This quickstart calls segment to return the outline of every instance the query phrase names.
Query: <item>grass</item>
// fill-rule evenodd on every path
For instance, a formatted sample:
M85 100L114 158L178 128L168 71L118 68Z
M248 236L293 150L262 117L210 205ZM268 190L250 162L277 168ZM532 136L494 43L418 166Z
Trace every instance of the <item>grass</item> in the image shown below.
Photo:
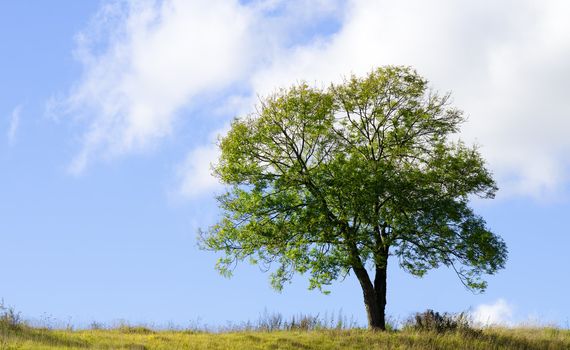
M540 350L555 349L570 349L570 330L563 330L552 328L488 328L476 333L470 334L459 332L438 333L408 330L385 332L373 332L361 329L341 330L321 330L303 331L299 330L257 331L234 331L218 333L199 331L155 331L142 327L123 327L112 329L86 330L54 330L35 328L22 325L15 327L5 327L0 330L0 350L15 349L49 350L62 349L184 349L455 349L532 349Z
M90 330L53 329L30 326L13 308L6 308L0 301L0 350L17 349L44 350L69 349L121 349L132 350L155 349L312 349L479 349L522 349L539 350L570 349L570 331L556 328L489 328L479 329L471 327L462 314L440 314L430 310L415 315L398 331L376 332L356 328L356 324L343 317L320 318L316 316L300 315L287 321L279 314L263 314L257 322L231 326L215 332L196 327L192 330L154 330L146 327L123 324L113 328L105 328L95 322Z

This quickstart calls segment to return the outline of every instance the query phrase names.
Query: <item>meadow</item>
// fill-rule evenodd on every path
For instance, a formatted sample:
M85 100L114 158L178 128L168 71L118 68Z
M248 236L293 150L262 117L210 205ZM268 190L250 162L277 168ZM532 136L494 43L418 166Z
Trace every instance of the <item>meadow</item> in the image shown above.
M507 329L503 328L489 328L474 336L466 336L460 333L451 333L441 334L430 332L399 331L377 332L357 329L351 330L281 331L246 331L219 333L184 331L154 331L143 328L100 330L57 330L26 328L3 332L0 338L0 349L51 349L128 349L132 350L153 349L482 349L570 349L570 331L551 328L534 329L528 328Z
M160 349L319 349L473 349L524 349L539 350L570 349L570 331L551 327L533 328L529 327L509 328L490 327L486 328L421 329L410 327L382 332L356 328L348 328L348 324L339 324L334 327L325 327L314 318L302 318L295 322L246 324L245 326L216 331L195 329L187 330L154 330L147 327L123 325L107 328L101 328L95 324L89 329L54 329L31 326L17 318L17 313L0 319L0 350L15 349L49 350L64 349L123 349L127 350Z

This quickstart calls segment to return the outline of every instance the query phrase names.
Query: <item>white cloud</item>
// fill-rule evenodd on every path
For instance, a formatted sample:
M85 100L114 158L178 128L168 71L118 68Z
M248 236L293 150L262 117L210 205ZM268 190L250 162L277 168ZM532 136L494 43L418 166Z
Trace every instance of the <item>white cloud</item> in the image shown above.
M337 2L318 0L308 3L304 1L256 1L247 5L235 0L191 0L137 1L117 0L107 2L93 19L91 25L77 36L76 56L83 67L83 76L65 98L50 101L48 108L51 115L66 114L77 116L88 125L81 138L82 146L69 168L72 173L80 173L92 162L100 158L110 158L152 148L163 138L171 134L181 108L192 104L209 94L223 93L225 89L239 84L241 89L249 87L249 77L254 69L264 65L278 47L289 45L286 34L288 29L295 28L299 31L304 27L301 22L311 23L312 19L329 15L338 9ZM278 10L285 15L274 15Z
M540 313L532 313L526 314L526 316L518 314L514 305L501 298L492 303L478 305L470 314L472 320L476 326L481 327L495 326L512 327L557 327L557 323L553 320L557 318L552 313L548 314Z
M185 161L180 165L177 172L179 180L179 193L188 198L193 199L205 194L211 194L221 187L221 185L216 178L211 175L211 167L214 162L219 156L219 150L214 144L207 146L201 146L190 151L186 157Z
M538 196L555 192L568 178L570 139L566 134L570 127L570 111L565 84L570 78L570 21L570 5L566 0L524 1L495 1L459 2L452 0L423 1L353 0L348 2L261 0L246 4L233 0L172 0L160 2L115 2L105 6L93 20L93 25L78 37L77 55L84 67L84 74L63 104L68 113L83 115L88 126L82 137L82 147L70 169L79 173L93 160L150 149L173 131L180 109L207 94L238 86L241 93L221 100L216 109L236 108L236 112L246 113L257 97L302 80L323 85L351 73L362 74L384 64L412 65L440 91L453 90L454 104L464 110L469 118L462 135L467 141L480 143L482 151L499 180L500 194L519 194ZM206 174L197 160L216 156L209 145L190 152L182 168ZM303 38L303 32L319 31L314 25L325 18L341 21L339 32L328 36L316 35Z
M65 113L83 116L89 125L82 138L83 147L70 166L71 172L80 173L93 160L99 157L110 157L145 150L170 133L176 120L176 112L182 107L194 102L197 96L224 89L244 76L249 64L251 11L236 1L212 0L174 0L157 3L151 1L110 3L103 7L89 28L78 36L77 56L84 68L83 77L64 101L60 101Z
M226 134L230 126L228 124L208 135L209 143L196 147L188 152L183 162L178 165L176 173L177 177L176 194L189 199L195 199L202 196L215 194L217 190L221 189L224 186L212 175L213 167L220 155L220 151L217 145L217 141L220 136Z
M502 299L498 299L497 301L491 304L483 304L478 306L472 313L473 320L476 325L481 326L491 326L495 325L504 326L513 326L513 315L514 307Z
M12 146L15 143L20 122L21 108L20 104L13 109L13 110L10 116L8 129L7 134L8 143Z

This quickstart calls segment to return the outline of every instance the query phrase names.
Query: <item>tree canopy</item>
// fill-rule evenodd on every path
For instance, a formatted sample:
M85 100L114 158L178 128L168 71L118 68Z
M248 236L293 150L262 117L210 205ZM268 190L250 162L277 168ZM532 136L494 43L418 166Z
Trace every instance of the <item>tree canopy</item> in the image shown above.
M213 173L226 185L227 191L218 198L221 214L219 221L200 234L203 248L224 252L216 268L228 276L236 263L246 259L271 269L271 285L278 290L296 273L307 274L311 287L324 291L335 280L353 272L362 286L370 327L383 329L386 298L386 273L389 256L394 256L402 268L416 276L422 276L429 270L444 265L452 268L467 288L480 291L486 288L483 274L492 274L504 267L508 252L503 240L488 229L484 220L469 207L469 200L474 196L493 198L497 187L477 148L449 139L465 120L461 111L451 106L449 94L441 95L429 89L428 82L409 67L389 66L377 69L363 77L352 77L322 90L303 83L280 91L261 100L256 112L234 120L227 135L220 139L221 154ZM369 277L375 271L374 281Z

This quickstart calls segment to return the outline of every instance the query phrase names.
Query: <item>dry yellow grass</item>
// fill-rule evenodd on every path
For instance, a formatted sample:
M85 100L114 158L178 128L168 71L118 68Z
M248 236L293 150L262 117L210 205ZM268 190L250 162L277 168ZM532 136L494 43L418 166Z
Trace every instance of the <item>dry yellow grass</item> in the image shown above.
M174 331L152 331L142 328L125 328L110 330L81 330L77 331L37 329L23 326L0 331L0 349L31 349L35 350L76 349L215 349L436 349L534 349L538 350L559 349L570 349L570 331L552 328L516 328L512 329L494 328L486 329L477 334L467 335L460 333L452 333L440 334L410 331L390 332L372 332L364 330L280 331L269 332L249 331L218 333Z

